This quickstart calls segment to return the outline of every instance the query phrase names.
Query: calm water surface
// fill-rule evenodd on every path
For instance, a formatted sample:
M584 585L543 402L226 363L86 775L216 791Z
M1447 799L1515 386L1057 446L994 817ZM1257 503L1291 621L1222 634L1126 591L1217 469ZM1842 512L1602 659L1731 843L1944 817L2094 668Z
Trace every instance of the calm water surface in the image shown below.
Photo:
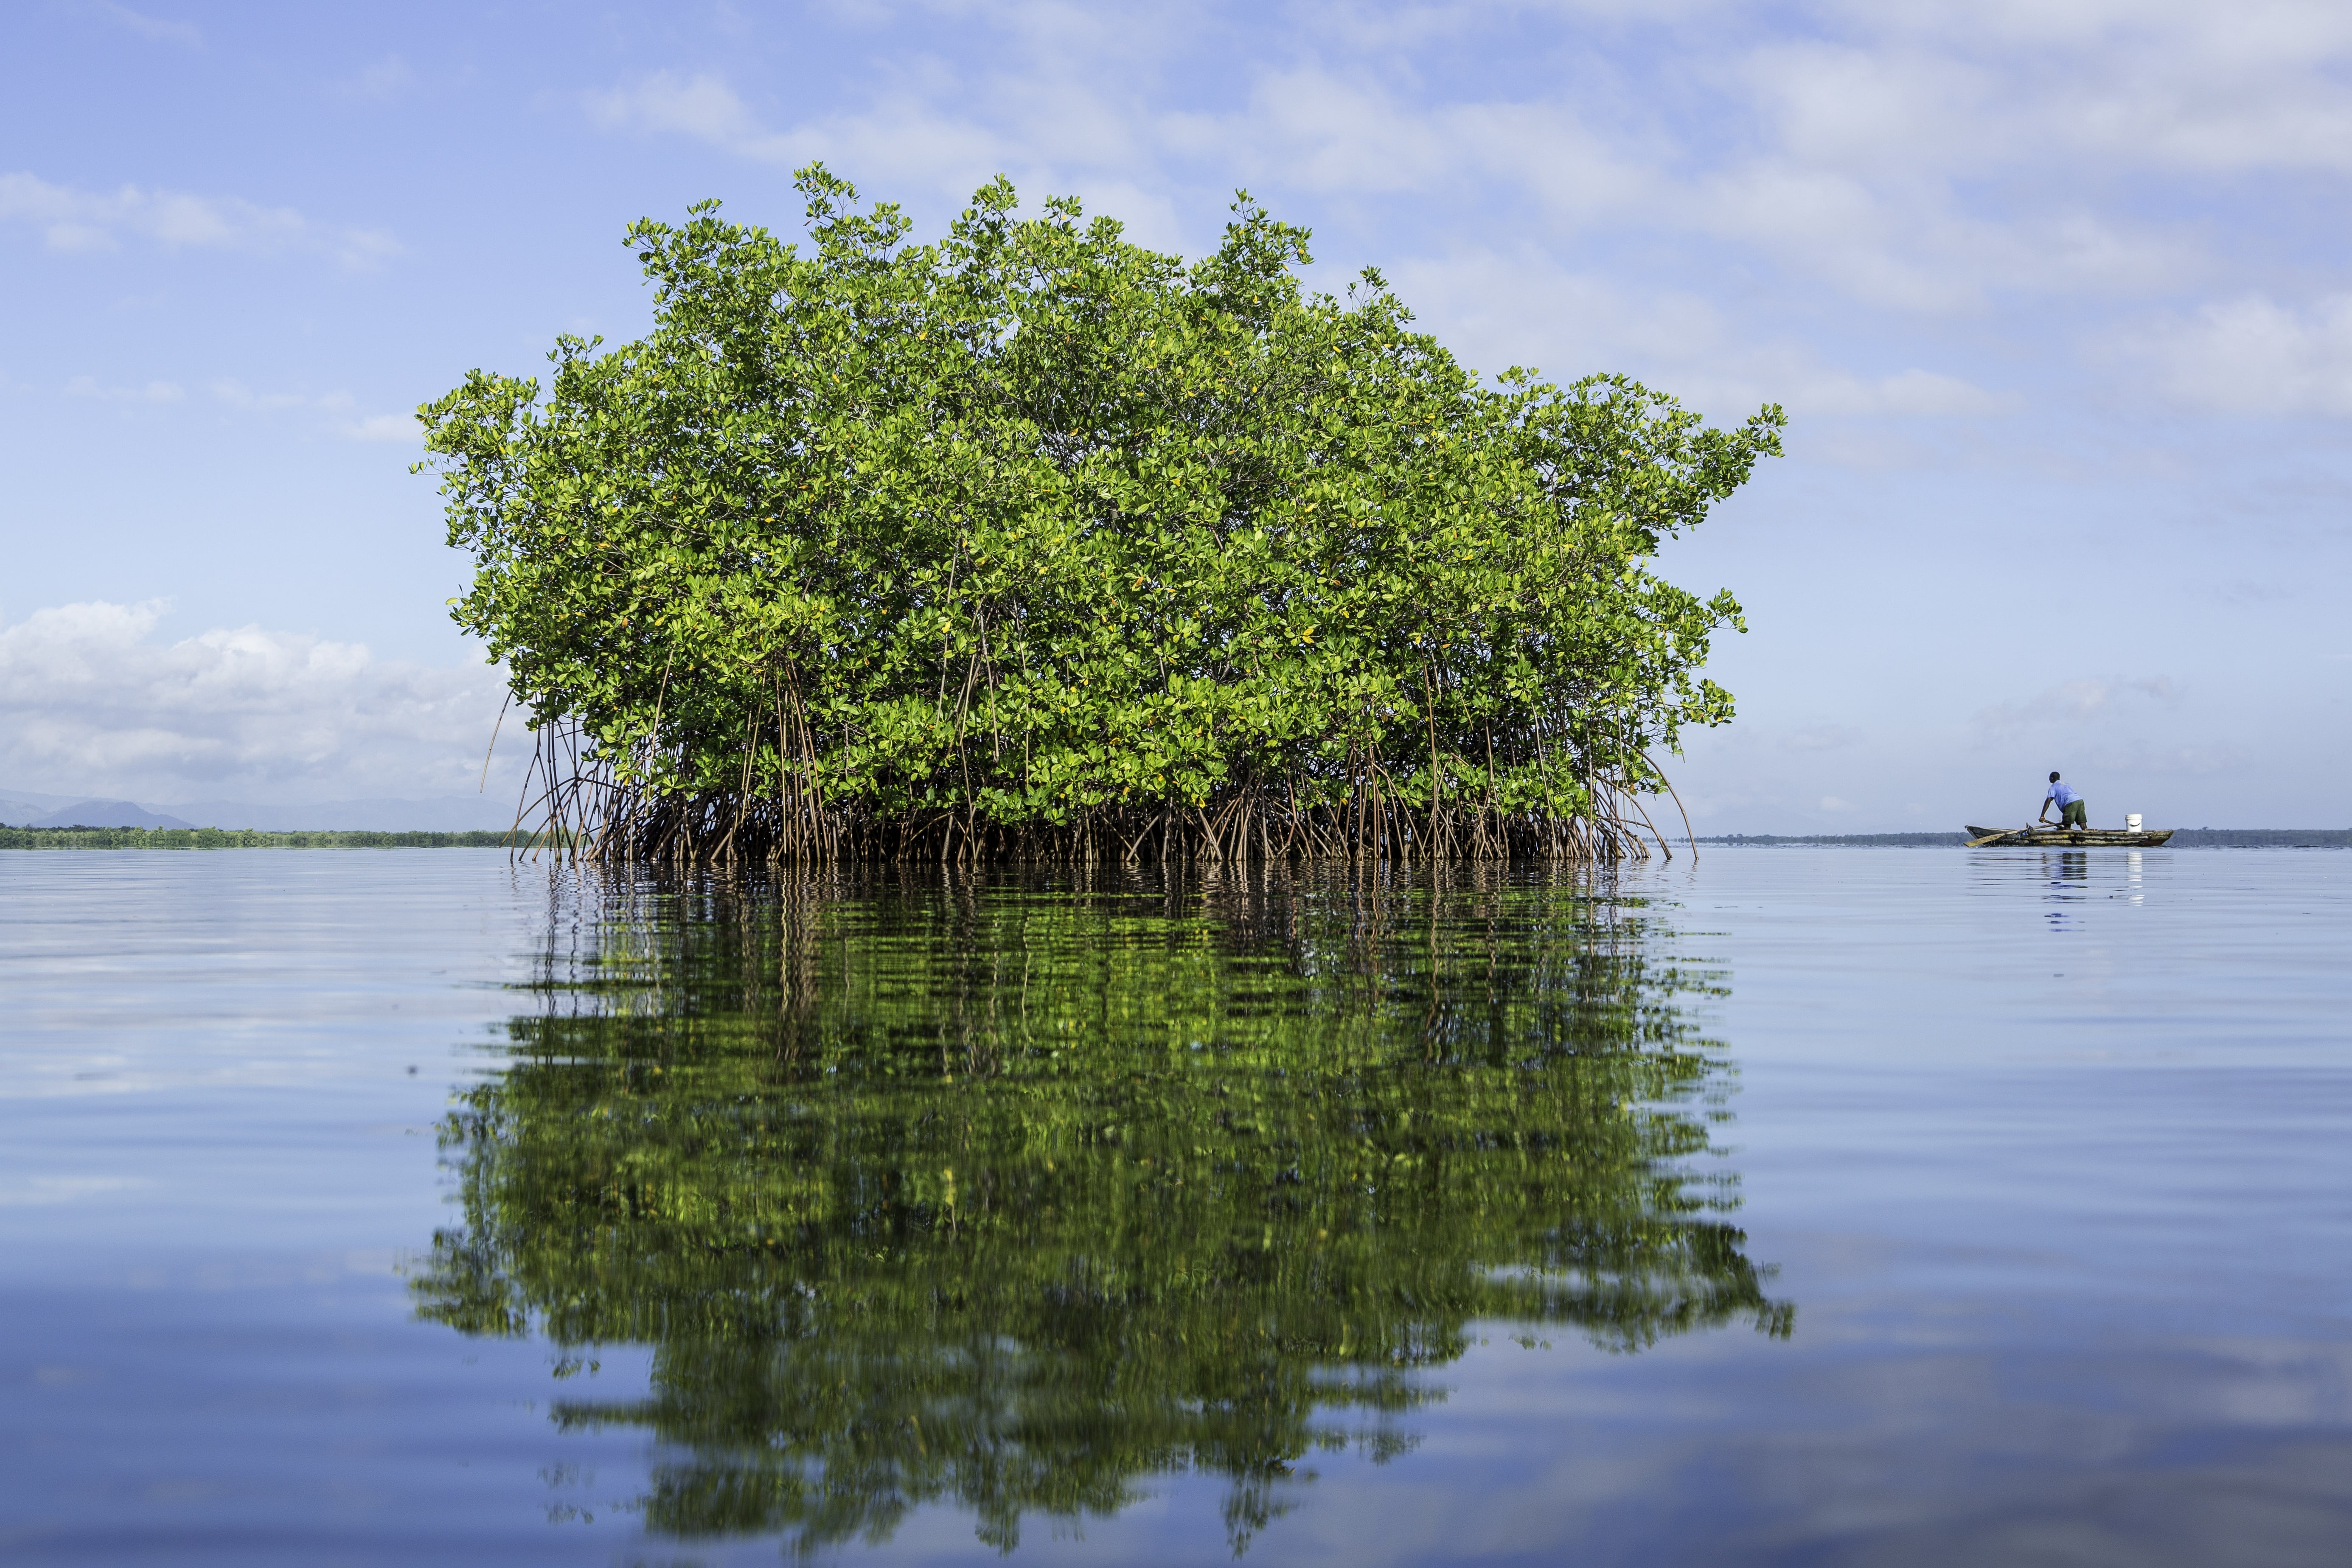
M9 853L0 862L0 1553L10 1563L977 1562L999 1557L1153 1563L2340 1563L2352 1532L2352 857L2324 851L2038 852L1743 848L1594 880L1466 871L1423 882L892 878L811 887L615 886L477 852Z

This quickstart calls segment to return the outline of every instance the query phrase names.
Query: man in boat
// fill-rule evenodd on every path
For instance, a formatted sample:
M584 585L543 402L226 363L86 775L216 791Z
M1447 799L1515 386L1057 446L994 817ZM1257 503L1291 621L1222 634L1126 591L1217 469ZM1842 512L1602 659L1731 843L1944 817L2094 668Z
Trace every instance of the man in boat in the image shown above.
M2049 793L2043 804L2039 820L2043 825L2048 825L2047 814L2052 805L2057 805L2061 810L2060 827L2075 827L2087 829L2087 812L2084 798L2069 785L2062 782L2060 773L2054 770L2049 776Z

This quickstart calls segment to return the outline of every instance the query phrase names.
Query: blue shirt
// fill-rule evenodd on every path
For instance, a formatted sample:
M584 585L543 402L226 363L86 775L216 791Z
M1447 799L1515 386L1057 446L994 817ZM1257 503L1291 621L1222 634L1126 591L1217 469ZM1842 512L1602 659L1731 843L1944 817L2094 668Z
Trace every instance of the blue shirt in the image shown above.
M2054 801L2063 809L2081 798L2077 792L2062 780L2050 783L2048 798Z

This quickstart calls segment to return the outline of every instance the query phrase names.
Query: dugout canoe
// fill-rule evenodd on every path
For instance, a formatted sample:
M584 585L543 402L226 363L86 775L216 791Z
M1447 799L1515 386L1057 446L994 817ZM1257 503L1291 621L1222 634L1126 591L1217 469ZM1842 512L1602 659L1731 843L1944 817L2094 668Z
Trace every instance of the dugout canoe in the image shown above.
M2012 829L1997 828L1968 825L1969 847L2160 847L2168 842L2176 830L2132 831L2117 829L2060 828L2036 826Z

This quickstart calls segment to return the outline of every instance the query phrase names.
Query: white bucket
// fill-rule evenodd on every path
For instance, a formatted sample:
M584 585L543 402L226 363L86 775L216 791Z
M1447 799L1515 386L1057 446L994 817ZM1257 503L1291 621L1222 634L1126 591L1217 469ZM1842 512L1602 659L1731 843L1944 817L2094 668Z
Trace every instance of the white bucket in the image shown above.
M2138 832L2142 830L2142 823L2143 819L2141 814L2127 814L2126 817L2126 830L2131 832Z

